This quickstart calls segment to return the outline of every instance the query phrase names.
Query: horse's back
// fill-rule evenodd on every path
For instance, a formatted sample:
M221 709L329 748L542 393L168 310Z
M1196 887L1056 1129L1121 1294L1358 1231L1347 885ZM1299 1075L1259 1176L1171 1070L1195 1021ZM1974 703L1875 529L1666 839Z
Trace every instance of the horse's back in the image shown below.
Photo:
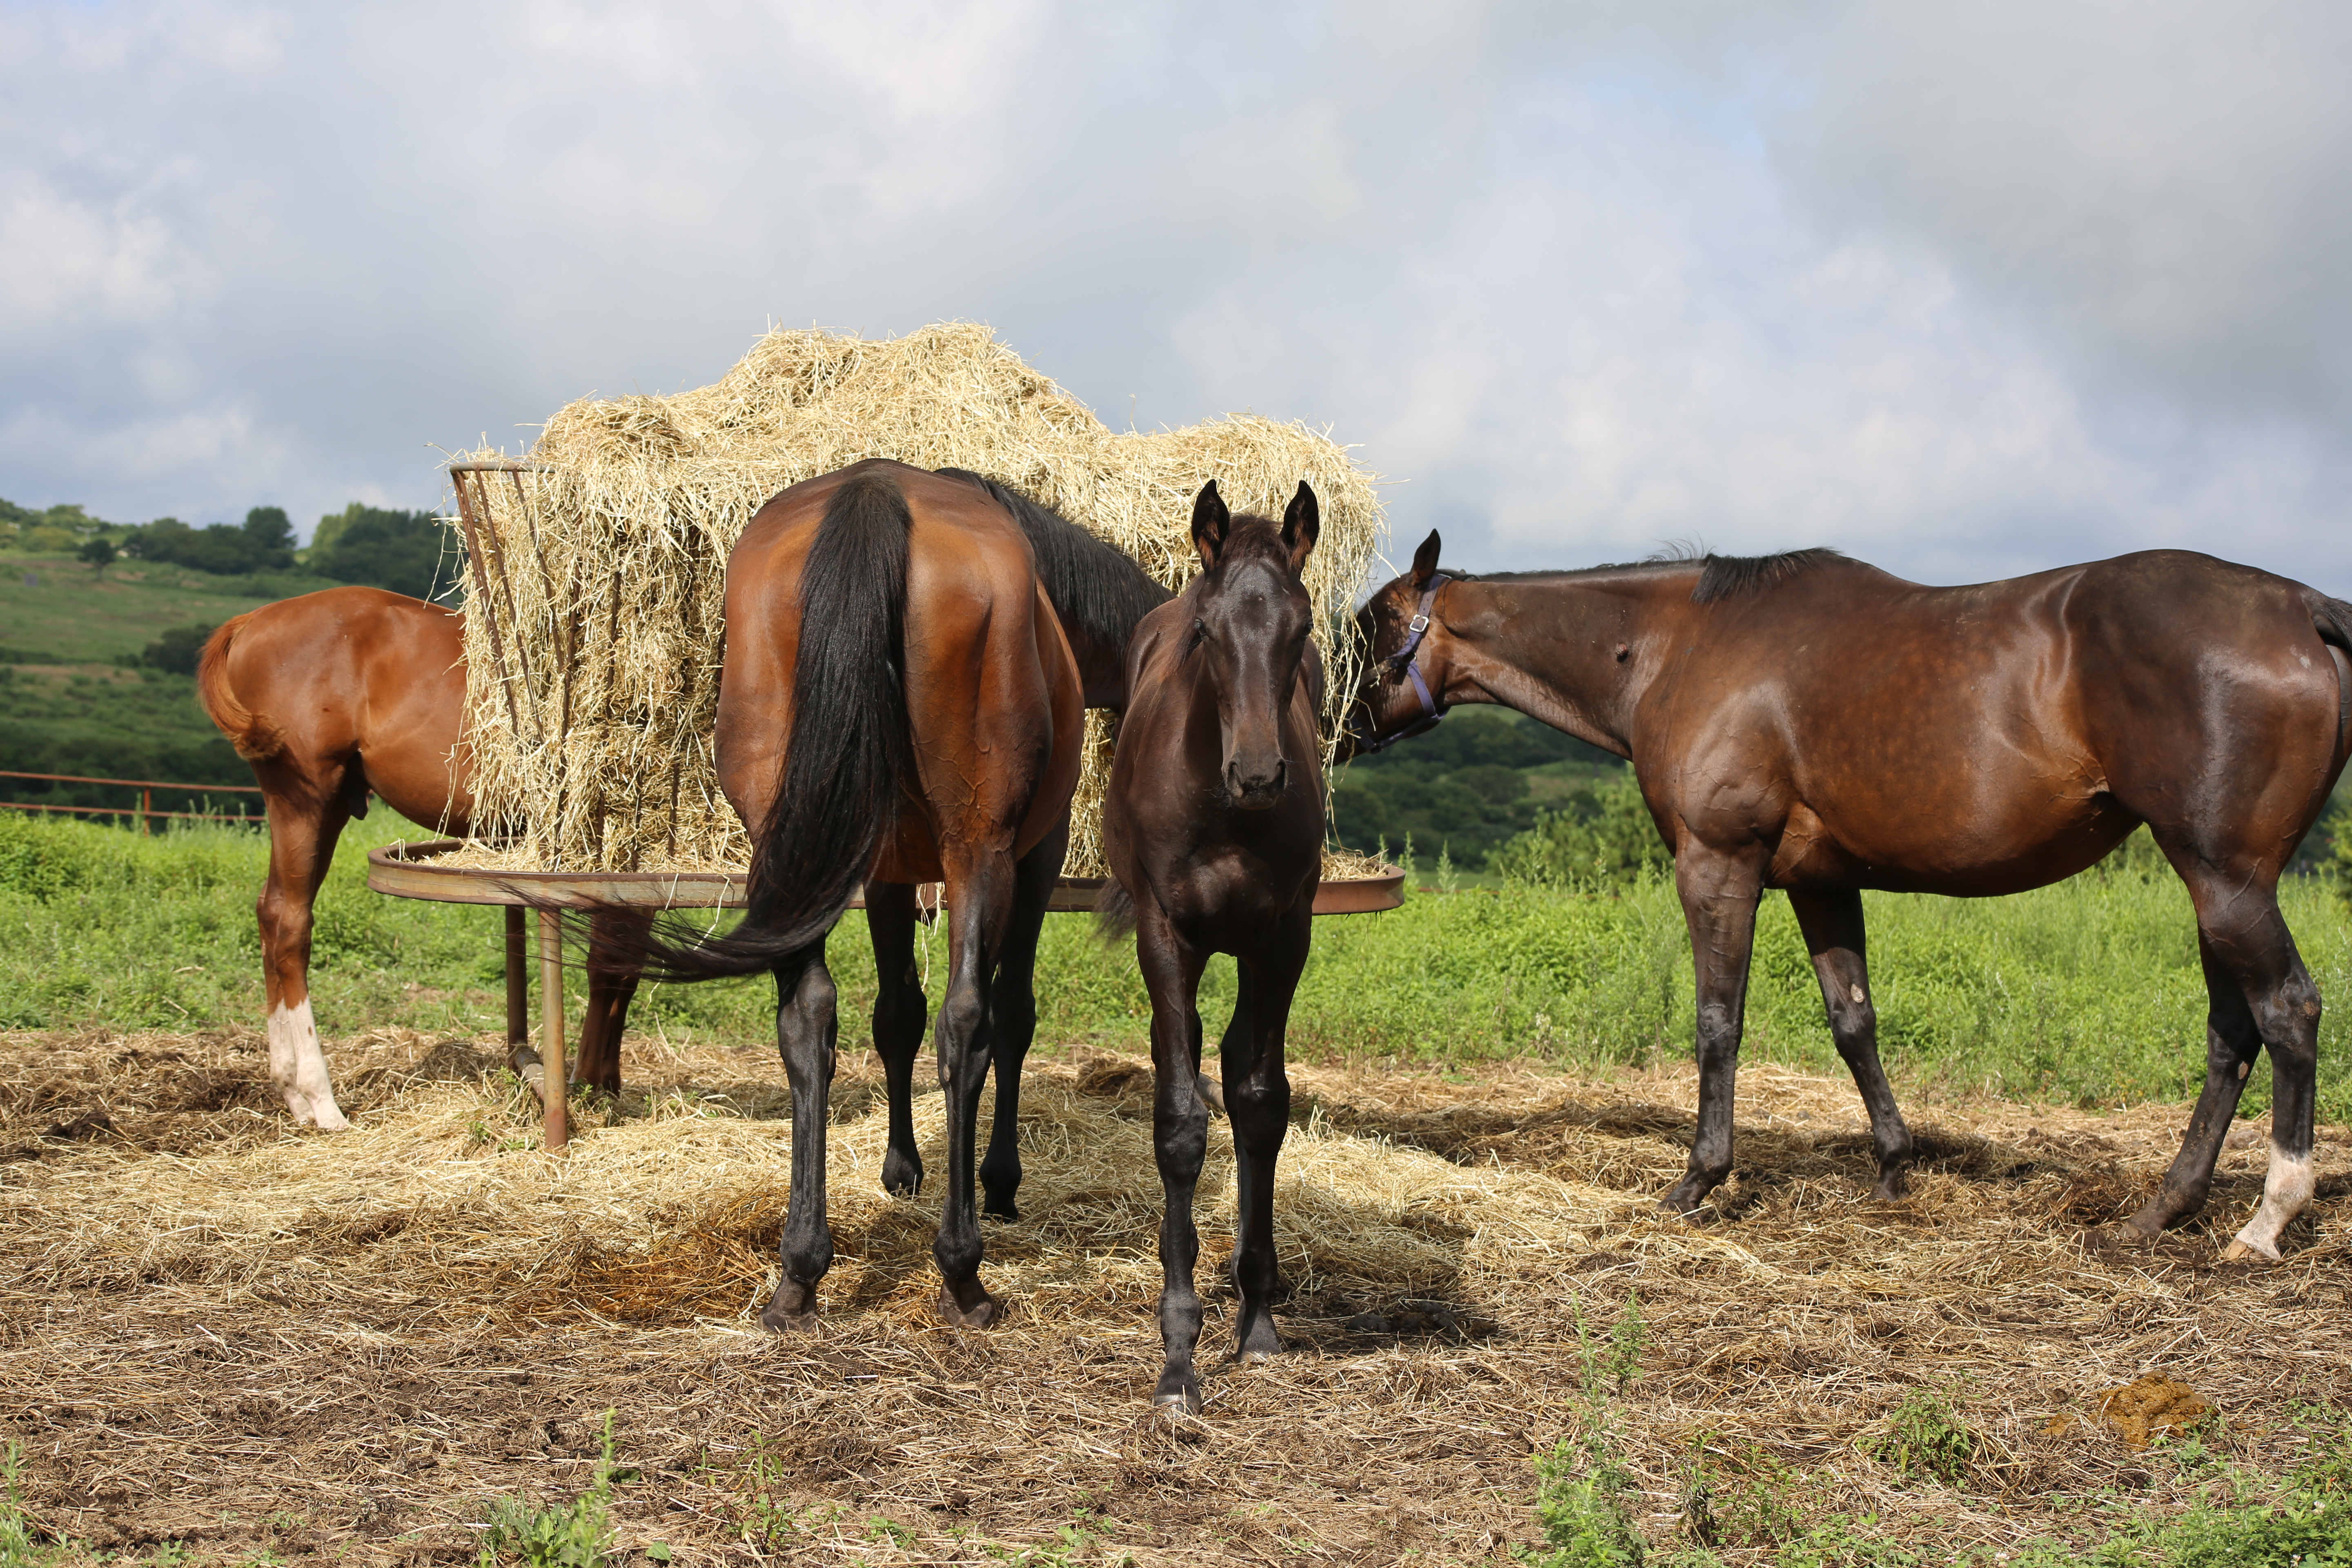
M470 805L461 750L465 696L461 616L388 590L347 585L267 605L225 626L207 650L207 707L226 697L215 718L229 730L223 710L242 711L240 750L257 763L283 771L289 783L328 788L341 783L354 757L363 769L365 784L410 819L430 824L449 816L461 828Z
M1694 606L1682 661L1644 701L1657 730L1636 746L1671 758L1653 795L1667 815L1705 815L1717 834L1741 832L1740 816L1779 845L1773 872L1782 885L1832 882L1956 892L2002 892L2042 884L2095 862L2142 819L2168 827L2199 814L2254 816L2289 849L2323 803L2340 755L2336 668L2317 638L2300 584L2188 552L2151 552L2003 581L1955 587L1925 587L1843 562L1716 605Z

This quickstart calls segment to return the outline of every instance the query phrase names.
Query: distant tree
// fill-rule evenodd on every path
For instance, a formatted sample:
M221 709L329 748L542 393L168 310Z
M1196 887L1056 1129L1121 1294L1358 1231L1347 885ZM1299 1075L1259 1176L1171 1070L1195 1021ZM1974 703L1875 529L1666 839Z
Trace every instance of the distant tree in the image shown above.
M233 575L290 568L294 563L293 530L282 508L252 508L242 525L218 524L194 530L173 517L163 517L133 531L125 544L126 551L146 560L177 564L213 574Z
M424 599L433 594L441 573L445 531L432 512L378 509L354 501L342 513L322 516L306 563L312 573L341 582L377 586ZM454 570L444 582L454 581Z
M142 652L141 662L152 668L183 675L194 675L204 646L216 627L211 625L199 624L171 628L163 632Z
M102 577L104 569L118 558L119 552L111 541L101 535L92 538L83 544L77 553L77 558L92 565L94 577Z

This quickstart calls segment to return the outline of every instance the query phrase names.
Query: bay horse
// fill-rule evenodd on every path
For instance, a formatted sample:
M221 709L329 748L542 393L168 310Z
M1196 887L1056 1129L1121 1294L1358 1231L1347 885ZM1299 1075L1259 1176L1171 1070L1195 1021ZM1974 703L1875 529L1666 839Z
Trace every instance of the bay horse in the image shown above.
M885 1184L903 1192L921 1179L907 1104L925 1005L911 958L916 884L944 881L950 970L934 1035L949 1121L948 1197L933 1250L943 1281L938 1310L950 1325L986 1327L1003 1309L983 1286L973 1181L977 1103L993 1057L1000 1072L990 1207L1010 1214L1018 1180L1016 1079L1035 1019L1030 988L1037 933L1064 857L1088 701L1117 705L1126 681L1115 657L1143 608L1166 595L1108 545L989 480L873 459L787 488L760 508L729 557L725 595L727 634L715 742L719 784L752 835L745 917L728 935L697 942L687 933L619 931L595 939L604 960L686 982L769 971L778 986L778 1043L793 1093L792 1172L779 1285L761 1321L776 1331L814 1323L817 1286L834 1257L824 1200L827 1099L835 1064L835 991L824 961L824 940L863 882L881 977L874 1034L889 1078L892 1127ZM1063 617L1087 627L1083 667ZM1060 612L1039 572L1065 579ZM1095 574L1091 595L1071 583Z
M207 640L197 670L197 694L208 715L251 766L265 796L270 866L257 908L263 953L270 1077L297 1123L331 1131L349 1126L335 1100L307 988L314 903L345 824L366 816L372 792L408 819L460 837L472 831L471 762L464 733L465 686L461 615L388 590L353 586L329 589L269 605L227 620ZM618 1042L636 985L635 974L593 963L575 1079L618 1090ZM608 918L625 922L644 918L625 910Z
M2273 1144L2262 1202L2226 1255L2277 1257L2281 1230L2313 1197L2312 1142L2320 998L2277 906L2275 884L2352 752L2352 605L2294 582L2193 552L2157 550L1977 586L1923 587L1826 550L1481 576L1442 571L1433 531L1406 573L1371 595L1358 625L1371 655L1343 751L1370 751L1433 724L1454 702L1498 702L1631 761L1648 809L1672 852L1696 963L1700 1109L1686 1173L1660 1206L1690 1216L1731 1170L1734 1080L1756 911L1765 888L1787 890L1822 991L1832 1034L1870 1113L1881 1198L1896 1196L1916 1150L1881 1068L1866 971L1862 889L1986 897L2045 886L2094 865L2143 822L2190 892L2209 997L2206 1077L2177 1159L2122 1234L2143 1245L2203 1208L2221 1143L2257 1054L2271 1051Z
M1272 1226L1273 1186L1291 1101L1283 1053L1288 1013L1307 959L1325 833L1318 731L1324 672L1309 635L1313 610L1298 574L1320 531L1318 500L1303 480L1279 525L1258 516L1232 517L1212 480L1196 497L1191 533L1204 569L1177 598L1143 618L1129 655L1129 695L1103 813L1103 843L1113 877L1097 916L1110 931L1132 925L1152 1009L1155 1158L1163 1186L1161 1327L1164 1358L1153 1401L1197 1411L1202 1401L1193 1357L1202 1319L1193 1279L1199 1247L1191 1210L1206 1146L1208 1109L1200 1091L1202 1040L1197 986L1212 952L1237 956L1237 1003L1221 1042L1222 1096L1234 1140L1239 1226L1232 1268L1240 1300L1235 1356L1249 1363L1279 1352L1270 1307L1278 1283Z

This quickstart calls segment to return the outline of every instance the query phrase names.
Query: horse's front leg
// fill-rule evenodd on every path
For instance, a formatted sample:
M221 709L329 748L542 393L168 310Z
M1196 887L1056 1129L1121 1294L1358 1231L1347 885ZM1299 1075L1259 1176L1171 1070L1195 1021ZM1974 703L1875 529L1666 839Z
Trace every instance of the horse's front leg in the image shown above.
M1683 846L1676 859L1676 879L1693 945L1696 986L1696 1050L1699 1076L1697 1127L1685 1177L1660 1202L1661 1210L1691 1219L1710 1193L1730 1173L1733 1163L1733 1119L1738 1055L1742 1034L1745 994L1761 885L1761 867L1747 858L1713 850L1694 841Z
M307 985L316 899L347 817L341 783L317 787L283 762L255 767L265 792L270 845L268 873L256 909L264 953L268 1059L272 1081L297 1124L340 1131L349 1125L336 1100L320 1042Z
M928 1016L927 1004L915 962L916 889L913 884L869 881L865 886L866 921L876 960L877 985L872 1017L872 1038L885 1072L889 1136L880 1174L885 1191L905 1197L919 1192L925 1170L915 1140L911 1107L913 1067Z
M1152 1006L1151 1042L1155 1073L1153 1134L1155 1159L1163 1187L1163 1216L1160 1237L1164 1282L1158 1313L1163 1339L1163 1367L1153 1394L1154 1405L1179 1405L1196 1413L1202 1403L1194 1354L1203 1316L1194 1280L1199 1245L1192 1211L1207 1142L1208 1111L1198 1092L1199 1036L1195 1000L1207 954L1185 942L1146 891L1138 900L1138 960Z
M1288 1124L1291 1099L1284 1056L1287 1016L1309 949L1311 905L1306 900L1285 918L1260 952L1244 958L1239 967L1235 1018L1221 1047L1221 1073L1235 1149L1238 1221L1233 1275L1240 1302L1234 1352L1244 1363L1265 1360L1281 1350L1271 1312L1279 1281L1272 1211L1276 1165Z
M1016 1194L1024 1173L1018 1150L1021 1074L1034 1035L1036 1014L1034 984L1036 954L1047 904L1067 850L1068 819L1066 814L1056 827L1019 861L1015 873L1015 893L991 993L989 1033L996 1093L991 1135L979 1172L987 1215L1009 1220L1018 1218Z
M1016 865L1004 850L967 849L947 857L945 891L950 931L950 976L935 1027L935 1051L947 1104L949 1143L948 1192L933 1251L943 1279L939 1312L952 1326L984 1328L1000 1318L1003 1304L984 1289L978 1271L984 1252L978 1225L974 1176L977 1109L990 1064L990 990L1014 903Z
M779 1047L792 1091L793 1138L788 1209L781 1243L782 1277L772 1300L761 1315L761 1324L774 1331L814 1326L817 1285L830 1266L834 1255L826 1215L826 1142L830 1089L835 1071L837 1023L835 988L824 963L823 939L776 965Z
M1864 1100L1871 1123L1878 1167L1876 1197L1888 1201L1901 1195L1906 1171L1916 1150L1883 1068L1875 1038L1875 1015L1868 987L1863 903L1857 889L1822 893L1791 893L1790 897L1822 992L1833 1041Z

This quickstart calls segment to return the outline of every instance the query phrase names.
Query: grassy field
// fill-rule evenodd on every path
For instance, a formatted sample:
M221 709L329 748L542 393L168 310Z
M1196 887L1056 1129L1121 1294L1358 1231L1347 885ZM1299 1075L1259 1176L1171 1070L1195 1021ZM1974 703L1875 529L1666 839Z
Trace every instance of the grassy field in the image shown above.
M107 663L121 655L135 654L168 626L217 623L268 602L336 585L324 579L304 573L218 575L167 564L123 561L100 573L70 557L0 553L0 643L58 664Z
M1396 912L1323 921L1293 1026L1299 1101L1276 1192L1286 1354L1265 1368L1214 1367L1201 1420L1150 1416L1157 1219L1142 999L1130 952L1102 948L1076 916L1048 921L1038 1055L1024 1102L1022 1218L988 1225L989 1278L1013 1314L985 1334L940 1331L929 1314L939 1189L893 1199L875 1181L885 1120L864 1027L872 971L855 917L835 937L845 1049L831 1107L833 1268L819 1335L777 1340L756 1331L784 1199L787 1105L758 984L653 990L625 1051L625 1094L581 1099L568 1155L538 1152L530 1097L500 1069L498 912L380 899L361 885L363 846L417 831L380 815L348 838L320 903L315 993L351 1132L294 1131L268 1089L252 906L266 853L250 830L206 827L161 836L0 816L0 1563L704 1562L1213 1564L2071 1565L2274 1568L2347 1560L2352 1362L2343 1328L2352 1175L2343 1004L2352 997L2352 915L2328 882L2292 884L2287 912L2326 993L2319 1196L2276 1268L2217 1268L2214 1254L2262 1190L2260 1121L2233 1134L2208 1213L2148 1252L2107 1250L2087 1232L2141 1200L2177 1147L2203 1012L2184 895L2130 866L2006 901L1881 899L1872 904L1881 1026L1926 1157L1905 1200L1869 1201L1868 1144L1782 900L1766 906L1739 1104L1740 1167L1703 1228L1654 1214L1691 1135L1689 959L1671 891L1418 893ZM2102 1421L2102 1394L2149 1372L2190 1386L2219 1415L2137 1449ZM1234 1175L1221 1127L1200 1190L1210 1360L1225 1343ZM943 1160L941 1098L922 1073L915 1117L927 1161Z
M2186 893L2168 872L2132 865L2013 898L1979 901L1874 894L1869 902L1874 995L1889 1071L1911 1091L2109 1106L2190 1096L2202 1073L2204 994ZM1521 1058L1585 1070L1678 1060L1689 1052L1694 1008L1687 938L1671 886L1653 879L1609 897L1528 889L1417 891L1402 910L1321 921L1289 1034L1300 1059L1439 1065ZM263 1009L252 905L267 864L264 840L247 829L201 828L145 839L110 827L0 818L0 1026L212 1027L258 1020ZM347 835L318 907L312 984L322 1028L340 1033L383 1026L474 1031L500 1017L501 922L496 910L394 900L364 889L366 847L425 832L379 809ZM1042 955L1040 1046L1133 1048L1145 1037L1149 1011L1130 949L1098 945L1085 917L1049 916ZM1761 912L1743 1058L1826 1074L1842 1072L1787 900L1773 896ZM2322 1118L2352 1121L2352 910L2324 879L2294 879L2282 891L2286 914L2330 1008L2322 1026ZM772 995L761 982L646 990L632 1023L657 1038L737 1046L771 1040ZM874 969L858 915L837 928L828 952L843 994L844 1046L863 1047ZM1220 960L1205 982L1202 1011L1213 1037L1230 1006L1232 963ZM2250 1088L2250 1114L2267 1100L2266 1074ZM944 961L944 933L931 934L931 961Z

